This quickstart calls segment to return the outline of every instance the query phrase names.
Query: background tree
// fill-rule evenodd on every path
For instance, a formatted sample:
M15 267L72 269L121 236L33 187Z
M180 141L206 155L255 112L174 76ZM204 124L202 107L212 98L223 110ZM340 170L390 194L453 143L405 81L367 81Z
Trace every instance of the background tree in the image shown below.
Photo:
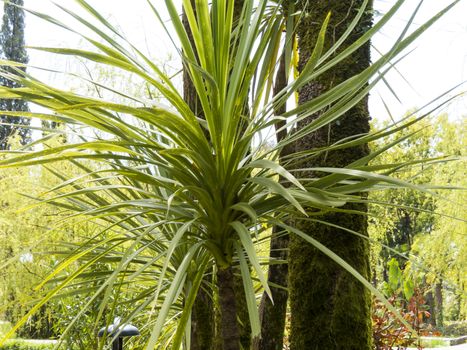
M372 194L372 198L392 205L393 206L371 205L370 236L382 243L394 249L400 254L409 255L416 234L428 233L433 230L434 218L432 211L436 209L436 200L429 194L409 189L402 191L389 191L385 190ZM383 142L389 143L394 142L397 138L406 137L410 133L416 133L413 137L409 137L376 159L372 164L397 163L407 161L415 161L419 159L427 159L437 156L433 144L435 137L442 137L440 128L430 126L431 120L425 120L404 130L384 139L373 145L375 147L381 146ZM384 248L380 245L372 245L372 270L374 282L388 281L388 262L393 258L398 260L399 266L403 269L408 260ZM416 164L394 174L398 178L412 181L418 184L430 183L434 181L434 175L438 168L434 166L425 166L421 167ZM378 128L389 124L386 122L374 127ZM415 116L411 116L412 121Z
M24 0L13 0L4 3L4 13L0 36L0 43L1 57L4 59L24 64L28 64L28 56L25 47L24 29L25 27L25 15L24 11L20 6L24 5ZM0 122L13 125L0 125L0 149L8 149L8 138L16 132L20 135L22 145L27 144L30 138L30 130L26 127L18 127L15 125L29 125L31 119L20 116L12 116L0 115ZM4 111L27 112L29 109L26 101L19 99L0 99L0 111ZM0 76L0 85L12 88L19 87L17 83L5 76ZM6 67L4 69L13 74L17 74L14 69ZM25 70L25 67L20 67L21 70Z
M404 136L405 140L376 159L372 164L377 165L392 163L413 162L412 166L396 172L392 175L402 180L409 180L415 184L433 183L440 186L433 194L407 189L401 191L387 190L372 193L370 198L381 203L370 205L370 222L369 229L371 238L386 245L390 250L378 244L372 244L373 282L380 288L387 289L388 279L388 263L390 259L397 259L399 265L404 271L405 278L423 292L431 315L427 321L442 331L444 321L457 322L465 319L463 297L465 293L465 283L462 271L467 264L464 251L467 242L462 232L465 232L465 214L463 208L463 190L447 190L442 187L449 186L465 188L464 161L451 162L443 159L464 158L465 126L460 120L450 120L445 114L417 123L402 131L380 140L378 144L388 144ZM419 164L416 160L433 158L434 162ZM415 120L414 116L410 114L409 119Z
M315 248L306 244L300 237L292 236L290 244L289 267L290 287L291 325L290 345L292 350L317 349L370 349L372 341L370 313L371 298L369 292L345 270ZM330 23L328 28L326 48L330 48L345 32L365 1L329 1L299 1L298 6L301 13L301 21L297 27L298 47L300 57L298 70L302 71L305 65L312 55L322 21L331 13ZM311 221L296 221L296 226L322 243L349 263L366 278L370 277L368 241L336 227ZM300 139L296 144L296 152L305 151L310 149L330 146L347 138L368 133L370 129L369 123L368 96L338 119L315 132ZM303 87L299 92L299 105L312 100L349 78L365 70L370 64L370 44L368 42L335 67ZM313 157L302 162L303 168L322 166L327 167L344 167L369 154L368 145L361 146L323 153L317 157ZM319 218L323 221L367 235L366 204L350 204L345 209L356 211L361 214L329 213ZM371 1L365 9L365 13L344 44L339 48L338 53L372 27L372 6ZM321 116L323 112L311 116L298 124L297 129L301 129ZM307 172L308 177L317 178L323 174Z

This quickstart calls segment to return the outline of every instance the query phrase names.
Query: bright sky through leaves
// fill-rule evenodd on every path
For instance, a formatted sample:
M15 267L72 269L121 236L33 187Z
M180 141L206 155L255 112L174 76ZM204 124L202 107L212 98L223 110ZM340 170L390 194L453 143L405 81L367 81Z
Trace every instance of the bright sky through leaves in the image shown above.
M402 103L398 102L391 92L381 83L370 96L370 107L373 118L387 118L387 113L381 101L382 96L389 107L394 118L399 119L407 110L422 106L447 90L467 80L467 23L464 18L467 11L467 0L464 0L418 40L413 52L398 64L398 69L387 76L387 80ZM144 0L137 0L130 2L123 0L88 0L91 4L107 18L118 25L128 38L144 51L149 51L151 56L163 61L170 54L176 57L176 52L161 27L156 21ZM28 14L26 32L28 45L37 46L52 46L73 47L79 44L79 37L46 23ZM386 51L397 37L419 0L407 0L397 17L372 41L377 50ZM31 65L46 66L63 71L70 61L51 58L49 54L30 51ZM68 24L74 22L59 12L49 0L25 0L25 6L57 17ZM446 1L426 0L415 20L414 28L425 21L446 5ZM467 115L467 96L464 96L443 109L454 119ZM394 1L388 0L375 0L376 20L379 14L386 12ZM60 0L59 5L79 11L73 0ZM467 84L455 91L459 92L467 89ZM50 74L43 73L42 78L50 79ZM376 58L378 54L375 50L372 57ZM154 4L163 3L158 0Z

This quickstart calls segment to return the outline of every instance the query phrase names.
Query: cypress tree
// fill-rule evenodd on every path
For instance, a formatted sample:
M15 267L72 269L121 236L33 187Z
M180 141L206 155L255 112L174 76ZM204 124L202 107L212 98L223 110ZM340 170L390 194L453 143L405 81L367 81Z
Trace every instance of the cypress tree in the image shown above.
M8 60L26 64L28 63L28 56L25 47L24 31L25 27L25 14L23 9L17 6L23 6L24 0L11 0L4 4L4 9L3 22L0 35L0 45L2 58ZM0 125L0 149L4 150L9 148L7 139L15 133L19 134L22 144L28 144L30 137L30 129L21 127L21 125L28 126L30 122L29 118L13 116L0 115L0 122L18 125L19 126L7 125ZM0 110L5 111L29 111L28 106L25 101L17 99L11 100L0 100ZM17 83L0 76L0 85L12 88L20 87ZM13 69L6 67L2 68L14 74L18 74Z
M290 240L289 274L291 317L291 330L290 345L292 350L335 349L356 350L371 349L370 294L357 280L329 258L295 235ZM331 11L331 18L326 39L328 49L342 35L362 4L362 0L345 1L339 0L319 0L313 1L301 0L297 2L302 12L301 23L297 28L299 55L299 71L303 68L309 58L314 47L321 26L327 14ZM342 230L308 221L301 221L296 224L298 228L310 235L325 245L349 263L366 278L370 278L368 241ZM331 124L298 141L295 146L297 152L304 150L330 145L352 135L363 134L369 131L369 117L367 97L357 105ZM299 93L299 103L303 103L320 95L334 86L359 73L370 65L370 47L368 43L356 52L315 80L303 87ZM344 167L350 163L368 154L369 148L365 145L326 153L319 157L309 159L303 168L320 166L331 167ZM323 215L323 220L367 235L367 220L365 215L332 213ZM353 42L372 26L371 6L347 40L347 45ZM349 204L344 208L364 212L368 209L362 204ZM299 123L299 128L319 117L319 113ZM321 174L313 173L308 177L317 177ZM339 50L346 48L345 44Z

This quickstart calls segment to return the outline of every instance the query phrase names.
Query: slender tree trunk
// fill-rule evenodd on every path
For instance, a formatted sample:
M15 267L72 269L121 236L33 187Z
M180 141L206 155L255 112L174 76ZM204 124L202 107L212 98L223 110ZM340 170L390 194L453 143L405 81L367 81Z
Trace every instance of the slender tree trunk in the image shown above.
M255 350L282 350L283 343L288 295L287 287L288 285L288 267L287 263L275 263L269 265L268 276L268 281L271 285L271 289L273 304L267 294L263 293L260 305L261 336L254 345ZM287 261L288 255L289 235L278 228L274 226L270 246L270 251L269 255L271 262ZM275 96L287 85L285 61L285 55L282 55L278 72L277 73L273 92ZM286 135L286 130L278 131L286 122L276 125L277 138L277 142L281 141ZM284 104L275 109L275 115L282 115L286 109ZM292 152L291 147L286 147L281 151L280 159ZM274 285L281 286L276 288Z
M428 305L430 314L430 317L426 320L430 325L435 326L436 326L435 308L435 304L433 294L433 292L431 288L425 295L426 303Z
M442 283L442 279L435 284L434 292L435 290L435 308L436 312L435 313L436 324L438 328L442 328L443 326L443 302Z
M232 266L225 269L218 269L217 274L217 280L219 291L219 303L221 314L221 333L223 346L223 350L240 350L240 335L237 323L237 312L235 292L235 287L234 276Z
M372 349L372 340L370 310L371 300L370 293L352 276L326 256L298 237L291 235L289 265L290 300L291 312L291 328L290 345L292 350L334 349L357 350ZM327 35L327 49L342 35L353 18L363 1L322 0L310 1L301 0L298 4L303 12L301 17L303 22L297 26L300 53L299 70L303 68L311 54L322 22L330 10L332 15ZM368 241L344 231L324 225L303 221L297 223L297 227L325 245L349 263L366 278L370 278ZM367 98L336 121L297 142L296 151L327 146L352 135L367 133L369 129L369 116ZM365 69L370 64L370 49L368 43L349 57L338 66L302 88L299 94L299 104L321 95L325 91ZM327 153L319 157L310 159L304 167L320 166L343 167L369 153L367 145ZM367 235L367 218L363 215L331 213L322 216L320 219ZM363 19L348 39L348 43L352 42L372 25L371 8L368 8ZM366 204L349 204L344 208L366 212ZM317 114L298 124L299 129L321 115ZM307 176L317 177L322 174L312 173Z

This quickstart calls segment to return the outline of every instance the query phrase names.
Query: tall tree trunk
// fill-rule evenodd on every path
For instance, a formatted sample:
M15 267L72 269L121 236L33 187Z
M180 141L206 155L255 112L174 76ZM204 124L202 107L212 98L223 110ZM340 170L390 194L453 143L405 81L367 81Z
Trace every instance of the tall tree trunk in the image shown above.
M425 294L426 304L427 306L428 304L430 315L430 317L425 321L428 323L433 326L436 326L435 309L435 303L433 295L433 290L431 289Z
M370 310L371 301L370 294L357 280L330 259L300 238L291 235L289 265L290 300L291 312L291 330L290 345L292 350L333 349L360 350L372 348L372 340ZM328 13L333 11L327 35L327 49L342 35L363 1L322 0L310 1L298 1L302 15L302 23L297 26L300 53L299 70L301 70L311 55L321 24ZM342 230L310 222L297 222L297 227L325 245L349 263L366 278L370 279L369 256L369 249L367 241ZM352 135L367 133L369 129L369 115L366 97L362 102L331 124L302 139L296 143L296 151L327 146ZM318 96L334 86L367 68L370 62L370 48L368 43L330 71L303 87L299 93L299 103L303 103ZM317 158L310 159L304 167L318 166L343 167L369 153L367 145L327 153ZM337 213L324 214L320 219L367 235L367 221L366 216ZM367 13L346 42L351 43L372 25L371 8L367 8ZM345 208L366 212L366 204L348 204ZM298 124L298 129L320 116L318 113ZM310 175L315 177L321 175L315 173Z
M261 337L257 339L254 348L257 350L281 350L283 347L283 343L288 294L287 288L288 284L288 267L287 263L275 263L269 265L268 276L268 281L271 285L271 291L273 303L265 292L263 293L260 305ZM274 226L271 239L269 257L272 262L283 261L287 261L288 255L289 235L279 228ZM275 96L287 85L285 61L285 55L282 54L273 92ZM286 135L286 130L278 131L286 122L276 125L277 138L277 142L281 141ZM285 104L276 108L275 115L281 115L285 112L286 108ZM285 147L280 154L280 159L293 151L289 147ZM276 288L274 285L281 286Z
M240 335L237 323L237 312L235 292L235 287L234 276L232 266L224 269L218 269L217 274L217 280L219 291L219 303L221 314L221 333L223 346L223 350L240 350Z

